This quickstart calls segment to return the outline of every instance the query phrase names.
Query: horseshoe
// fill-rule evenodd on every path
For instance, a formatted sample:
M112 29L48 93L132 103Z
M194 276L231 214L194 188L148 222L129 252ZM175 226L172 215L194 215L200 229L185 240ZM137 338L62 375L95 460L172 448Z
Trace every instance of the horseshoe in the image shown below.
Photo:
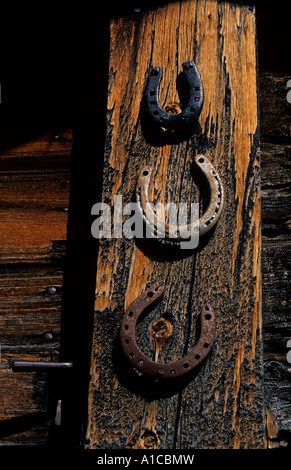
M154 362L145 355L139 348L136 341L135 330L138 319L145 309L164 295L164 286L160 284L156 284L144 292L135 300L131 304L126 311L121 325L120 334L121 342L125 355L135 369L156 379L171 379L180 377L189 372L199 365L208 355L212 347L215 338L216 326L214 309L209 302L205 303L202 308L201 319L201 332L199 340L193 349L185 356L178 360L166 364Z
M187 105L181 113L175 114L170 114L162 109L159 103L159 89L162 76L162 67L153 67L149 76L145 94L147 108L149 115L154 123L159 127L162 127L169 130L174 130L194 126L200 114L203 104L204 97L202 81L194 61L188 61L182 64L184 75L188 84L189 94Z
M189 240L194 235L193 231L198 230L195 226L191 228L191 224L179 226L178 227L166 223L158 217L150 202L149 197L152 182L153 168L148 165L141 170L136 187L136 198L138 211L147 226L152 237L159 239L159 230L163 228L165 240L180 244L181 242ZM199 236L203 236L213 228L217 222L221 214L224 201L224 193L221 180L217 172L214 167L204 155L199 154L194 157L196 163L206 177L210 192L210 201L206 210L198 222L199 228Z

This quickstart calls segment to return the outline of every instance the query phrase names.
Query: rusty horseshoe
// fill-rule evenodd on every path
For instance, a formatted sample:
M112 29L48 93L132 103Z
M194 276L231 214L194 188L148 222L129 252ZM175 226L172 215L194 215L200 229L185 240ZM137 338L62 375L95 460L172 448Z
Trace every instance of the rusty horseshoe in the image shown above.
M155 362L147 357L138 347L135 334L135 330L138 319L145 309L164 295L165 289L162 284L156 284L148 289L132 302L125 312L121 326L120 333L121 343L126 356L135 369L156 379L171 379L179 377L191 371L205 359L211 350L215 337L216 325L214 309L208 301L202 306L201 320L201 331L199 339L194 348L186 355L180 359L166 364Z
M180 226L179 227L166 223L158 217L157 213L150 201L150 193L153 173L153 169L150 165L141 169L136 187L136 194L137 208L140 215L143 219L148 228L149 232L153 238L160 239L159 234L162 226L164 240L179 244L183 241L191 239L194 230L198 229L197 225L193 227L189 224ZM217 222L221 214L224 201L224 192L221 180L217 172L214 167L203 154L199 154L194 157L196 163L206 178L210 193L209 203L207 209L198 221L199 231L199 236L203 236L213 228Z

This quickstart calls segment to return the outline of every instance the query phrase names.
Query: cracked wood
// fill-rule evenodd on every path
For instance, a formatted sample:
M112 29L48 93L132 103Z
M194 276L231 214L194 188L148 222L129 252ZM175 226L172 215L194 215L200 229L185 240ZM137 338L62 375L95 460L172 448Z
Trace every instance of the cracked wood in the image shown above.
M139 171L143 165L154 166L154 183L151 196L155 201L192 202L199 200L199 188L203 197L203 186L191 164L196 153L204 153L219 171L225 190L225 208L217 227L211 236L201 240L197 251L190 253L153 245L145 240L110 239L101 241L97 264L96 296L89 396L89 410L86 443L87 448L263 448L264 444L261 331L261 266L258 134L256 68L255 10L247 5L235 6L226 2L200 1L191 0L173 3L112 20L108 89L107 132L105 146L103 201L112 204L115 195L122 195L124 204L132 200ZM185 380L165 386L151 382L133 371L122 354L119 342L119 329L125 309L147 286L160 281L167 287L164 298L137 328L140 346L149 357L154 355L148 330L152 321L160 317L166 318L173 324L173 333L159 352L159 359L166 362L179 358L194 346L201 305L209 299L217 314L217 337L212 352L200 369ZM147 75L151 66L162 66L164 72L160 90L160 104L168 109L179 107L180 100L176 80L183 62L194 59L202 78L205 93L204 104L196 130L187 140L167 134L156 135L143 117L142 99Z

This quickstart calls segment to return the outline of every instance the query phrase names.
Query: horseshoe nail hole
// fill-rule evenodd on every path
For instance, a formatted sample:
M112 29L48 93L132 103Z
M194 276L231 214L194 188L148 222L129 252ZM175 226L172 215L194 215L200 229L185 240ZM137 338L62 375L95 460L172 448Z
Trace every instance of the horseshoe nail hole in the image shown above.
M193 112L195 111L195 108L194 107L190 107L190 111Z
M200 157L198 161L200 162L198 163L203 163L204 162L204 158L202 157Z
M152 76L157 76L158 74L158 70L157 69L153 69L150 74Z
M194 99L197 103L198 102L200 98L199 97L195 97Z
M155 291L158 292L158 291L160 287L161 286L157 286L156 288L155 286ZM155 213L156 215L156 211L155 209Z
M131 312L128 312L128 316L130 317L133 316L133 311L129 311Z
M196 360L200 359L201 356L198 354L196 354L195 357Z
M210 315L209 313L205 315L205 319L208 320L212 319L211 318L211 313Z
M129 340L127 339L125 339L125 343L128 344L129 344Z
M183 364L183 366L185 369L190 367L188 363L184 363L186 364Z
M127 326L126 324L124 328L126 329L124 330L126 330L130 329L129 328L128 324Z
M175 369L171 369L170 372L170 374L174 375L176 373Z
M147 171L149 170L144 170L143 173L144 176L147 176L149 172Z
M130 353L129 355L133 360L134 356L134 353Z
M208 348L209 344L210 343L204 343L203 347L206 348Z
M155 100L151 101L150 102L151 105L155 105L156 104Z
M152 297L154 295L152 291L149 291L147 294L148 297Z
M155 95L155 91L153 90L154 91L150 91L150 96L154 96Z
M153 113L154 115L158 115L160 113L158 111L154 111Z
M196 86L194 87L195 91L199 91L200 89L200 87L198 86Z

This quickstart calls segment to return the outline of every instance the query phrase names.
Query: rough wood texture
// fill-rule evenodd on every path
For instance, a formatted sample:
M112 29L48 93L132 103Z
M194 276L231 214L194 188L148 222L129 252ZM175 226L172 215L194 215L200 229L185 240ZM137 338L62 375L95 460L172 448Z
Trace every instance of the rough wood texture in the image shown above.
M255 11L247 6L235 6L225 3L190 1L173 3L151 11L144 11L131 16L112 20L108 94L108 115L103 194L103 202L113 203L114 194L122 194L124 204L132 199L139 170L143 164L151 164L155 169L153 197L160 201L190 202L198 199L199 177L192 178L190 170L193 156L203 151L216 167L224 184L226 199L222 217L212 236L202 241L194 253L183 253L155 246L142 240L115 239L102 241L98 257L95 311L87 436L87 448L264 448L261 328L260 219L255 27ZM161 362L178 358L194 344L196 325L202 303L209 299L217 313L217 339L211 355L200 369L183 381L164 386L153 383L133 372L121 354L118 333L124 310L146 287L157 281L164 281L166 288L165 298L139 326L138 334L141 347L149 354L153 354L147 329L153 318L166 315L173 325L173 334L163 347L159 356ZM168 135L156 136L143 120L142 100L146 77L151 66L162 66L164 71L160 94L161 105L177 105L180 100L175 85L183 62L194 58L201 75L205 92L205 101L196 132L189 138L176 138Z
M69 160L72 142L72 134L70 129L57 134L51 132L29 139L29 134L17 132L8 133L1 138L0 173L1 202L0 292L1 351L0 372L0 434L1 444L43 445L47 442L50 419L48 412L48 392L49 386L47 374L39 373L14 373L11 367L13 360L58 360L60 332L63 271L63 262L66 246L67 212L69 201Z
M52 414L48 413L52 394L51 382L46 374L13 374L10 367L13 359L58 359L60 343L61 304L63 300L63 262L66 245L66 226L69 189L69 171L72 140L71 130L61 132L56 122L63 119L63 93L70 81L68 68L63 55L52 54L51 34L47 34L49 45L47 54L43 54L43 73L39 69L40 62L32 54L29 65L27 54L19 54L19 41L12 55L16 70L26 70L25 77L21 76L22 86L19 90L19 74L2 64L1 72L10 73L9 81L3 81L1 111L3 117L0 137L1 230L5 245L1 239L0 300L1 359L0 366L0 445L47 445ZM287 82L291 76L274 72L274 63L278 63L278 54L281 54L285 71L287 52L282 45L287 44L288 18L285 14L286 41L281 40L284 5L281 9L276 5L276 9L270 7L269 16L260 25L258 39L260 68L265 54L265 69L269 73L259 73L259 84L262 196L262 290L264 357L265 366L264 395L266 418L266 447L290 446L290 365L287 361L287 340L291 339L288 304L290 297L290 122L291 104L287 103ZM96 126L91 121L87 107L76 115L86 117L85 130L79 152L83 162L96 135ZM37 101L43 90L50 91L54 104L51 119L55 128L50 130L39 129L47 118L47 107L31 108L31 99ZM95 73L84 73L84 63L95 64L98 56L98 73L100 74L100 54L88 54L84 60L82 47L81 71L86 80L91 76L93 90L97 89ZM35 22L31 26L32 44L27 48L27 22L22 20L23 30L21 41L23 51L32 50L36 35L41 40L40 30L35 34ZM146 425L147 409L149 429L155 410L159 410L165 395L157 402L153 400L153 407L146 399L143 421ZM142 436L141 445L156 446L156 434L148 429ZM52 77L46 73L51 63L58 90L60 76L65 85L58 97L55 88L51 89ZM140 436L140 414L128 439L136 447L136 436ZM188 414L189 410L184 401L183 409L173 400L167 409L177 404L177 419L182 419L184 409ZM11 86L9 105L5 110L8 82ZM108 404L108 423L109 429L114 418ZM19 237L11 236L10 222L15 226ZM27 122L28 109L35 116L33 123ZM61 39L65 37L64 30L67 20L61 23ZM83 172L93 173L87 160ZM120 292L119 299L121 320L123 306ZM88 90L88 102L92 105L92 92ZM19 104L14 108L10 104L12 97ZM91 149L93 161L99 153ZM274 30L274 14L277 14L277 25ZM58 41L55 51L59 51L62 40ZM113 318L114 330L120 321ZM193 413L193 422L198 413L195 406ZM50 224L44 224L46 211ZM13 214L25 225L17 224ZM75 176L80 180L80 168ZM187 325L181 316L181 326ZM27 101L24 106L21 100L25 97ZM82 191L77 190L78 201ZM22 131L15 130L17 123ZM82 203L80 214L85 211ZM94 196L92 203L100 199ZM197 305L195 315L200 312ZM197 383L195 378L193 392ZM170 85L175 89L175 82ZM36 232L41 231L42 237Z
M290 230L291 208L290 177L290 137L291 105L287 101L287 83L291 76L273 73L261 73L259 82L260 98L260 120L262 179L262 294L264 347L264 395L267 418L266 425L266 434L268 447L290 446L291 427L290 422L291 409L290 394L291 389L290 380L291 367L287 360L287 342L291 339L290 318L290 247L291 239Z

